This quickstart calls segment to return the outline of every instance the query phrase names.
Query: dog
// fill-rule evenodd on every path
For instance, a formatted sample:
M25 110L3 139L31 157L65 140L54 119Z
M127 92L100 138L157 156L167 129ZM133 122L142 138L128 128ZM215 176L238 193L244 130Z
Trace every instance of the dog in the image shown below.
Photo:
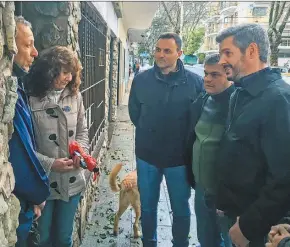
M113 233L116 237L119 232L118 224L119 226L119 220L122 215L131 204L135 212L136 216L135 221L133 227L134 234L134 238L138 238L142 235L139 230L139 220L141 216L141 210L140 195L138 190L137 181L137 170L133 171L127 174L121 183L117 183L117 179L116 178L121 169L123 165L120 163L113 168L109 176L109 181L112 192L120 192L119 197L119 207L118 211L115 216L114 223L114 228Z

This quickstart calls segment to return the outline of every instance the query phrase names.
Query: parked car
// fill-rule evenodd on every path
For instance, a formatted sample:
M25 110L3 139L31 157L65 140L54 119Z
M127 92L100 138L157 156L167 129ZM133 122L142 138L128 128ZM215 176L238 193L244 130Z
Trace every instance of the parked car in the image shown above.
M288 73L288 68L284 67L273 67L271 68L276 68L280 69L280 72L283 73Z
M284 79L286 83L290 84L290 73L283 73L281 74L283 79Z

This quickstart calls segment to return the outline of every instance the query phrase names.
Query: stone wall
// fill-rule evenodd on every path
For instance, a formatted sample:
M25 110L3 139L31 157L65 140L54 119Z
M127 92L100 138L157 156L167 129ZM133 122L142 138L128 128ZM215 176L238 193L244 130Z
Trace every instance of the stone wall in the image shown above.
M80 55L80 50L78 40L78 25L81 19L80 2L26 2L22 4L23 16L32 23L34 36L35 36L35 45L39 52L40 51L46 48L56 45L62 45L70 47Z
M17 51L15 43L15 39L14 2L2 2L0 4L0 247L13 246L16 242L16 229L18 226L18 215L20 210L20 206L18 201L12 193L15 185L15 181L11 165L8 161L9 153L8 146L8 142L13 132L13 124L12 122L14 114L15 105L17 98L17 82L16 78L11 76L13 56Z
M111 95L112 107L111 118L113 122L115 122L117 118L117 102L118 84L118 61L119 63L118 54L118 40L119 39L115 38L113 40L113 58L112 77L112 89Z

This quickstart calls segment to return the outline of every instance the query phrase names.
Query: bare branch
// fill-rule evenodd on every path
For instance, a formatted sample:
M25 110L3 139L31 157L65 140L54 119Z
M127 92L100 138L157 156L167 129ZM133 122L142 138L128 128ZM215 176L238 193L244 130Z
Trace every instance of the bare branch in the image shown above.
M276 1L276 6L274 14L274 18L273 23L275 28L276 26L279 21L281 17L282 16L279 16L280 5L280 1L278 1L277 3Z
M279 19L282 17L283 13L285 10L285 8L286 2L282 2L282 6L278 15Z
M285 15L281 25L280 25L279 29L279 33L280 33L282 34L289 18L290 16L290 6L288 6L288 9Z
M276 20L278 16L280 5L280 1L276 1L275 3L276 3L275 7L274 16L274 20Z
M269 25L272 25L273 15L275 2L271 2L271 4L269 16Z
M172 26L175 27L175 26L170 14L164 1L161 2L163 7L164 8L168 18Z

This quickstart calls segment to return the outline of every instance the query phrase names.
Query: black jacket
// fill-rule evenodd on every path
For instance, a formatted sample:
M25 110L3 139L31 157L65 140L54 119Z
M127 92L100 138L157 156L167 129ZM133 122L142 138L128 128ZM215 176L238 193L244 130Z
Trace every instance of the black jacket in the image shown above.
M217 163L219 181L217 199L217 208L223 210L232 217L240 216L239 224L242 232L249 241L267 235L272 225L277 224L290 208L290 90L290 86L283 81L278 70L267 68L243 78L235 85L239 87L232 95L230 102L227 129L223 138Z
M185 165L186 139L189 120L189 113L190 105L203 90L203 82L201 77L185 69L181 61L178 59L178 71L165 76L161 74L159 68L155 65L152 69L142 72L135 77L132 84L129 100L129 112L131 120L136 127L135 147L136 155L139 158L158 167L171 167Z

